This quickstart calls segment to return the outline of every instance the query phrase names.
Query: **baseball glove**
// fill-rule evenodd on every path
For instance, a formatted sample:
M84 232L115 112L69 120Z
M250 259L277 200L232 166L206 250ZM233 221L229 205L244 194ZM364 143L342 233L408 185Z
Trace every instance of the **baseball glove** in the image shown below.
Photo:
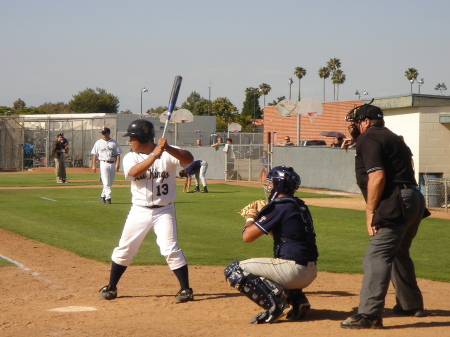
M258 216L260 210L267 204L266 200L262 199L258 199L250 203L239 211L237 212L243 217L248 216L257 217L257 214Z

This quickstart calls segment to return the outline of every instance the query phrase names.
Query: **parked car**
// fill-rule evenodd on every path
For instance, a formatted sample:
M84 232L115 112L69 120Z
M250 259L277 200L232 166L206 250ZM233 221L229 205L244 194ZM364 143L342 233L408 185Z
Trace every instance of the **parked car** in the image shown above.
M301 140L299 146L327 146L326 142L323 140Z

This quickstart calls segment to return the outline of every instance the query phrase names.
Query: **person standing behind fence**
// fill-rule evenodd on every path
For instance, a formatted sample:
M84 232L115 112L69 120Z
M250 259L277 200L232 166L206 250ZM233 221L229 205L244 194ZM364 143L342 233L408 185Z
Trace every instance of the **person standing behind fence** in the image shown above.
M115 173L120 169L120 154L122 151L116 140L110 138L110 128L104 127L101 132L102 138L96 141L91 152L93 156L92 163L92 169L95 174L96 170L96 163L98 158L100 165L100 175L103 185L103 189L101 193L100 200L103 203L111 204L111 187L115 177Z
M226 143L223 150L227 155L227 169L226 171L227 179L231 179L234 175L234 166L235 156L234 149L232 143L232 139L227 137L226 142Z
M55 161L55 166L56 182L59 183L67 183L66 176L66 172L64 160L64 153L66 153L66 149L63 148L62 140L64 138L62 133L57 134L57 140L54 142L52 152L53 157Z

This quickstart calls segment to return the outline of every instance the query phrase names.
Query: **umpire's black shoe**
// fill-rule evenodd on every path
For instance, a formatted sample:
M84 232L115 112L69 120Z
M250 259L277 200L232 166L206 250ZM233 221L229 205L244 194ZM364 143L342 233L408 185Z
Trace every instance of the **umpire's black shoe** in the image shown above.
M404 310L399 304L396 304L392 309L395 314L405 316L421 317L425 317L428 315L427 314L424 309L420 308L408 310Z
M344 321L340 323L341 328L354 329L373 329L382 328L383 326L382 322L382 318L364 314L356 314L352 316L351 316Z

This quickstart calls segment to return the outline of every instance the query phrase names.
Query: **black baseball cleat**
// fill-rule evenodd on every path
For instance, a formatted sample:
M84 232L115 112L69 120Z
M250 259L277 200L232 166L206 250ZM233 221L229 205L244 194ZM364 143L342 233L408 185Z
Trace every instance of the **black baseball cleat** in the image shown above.
M179 291L176 296L175 301L175 303L183 303L194 300L194 296L192 288L187 288L189 289L184 289Z
M341 328L352 329L378 329L383 327L382 320L382 318L364 314L356 314L354 315L349 317L344 321L340 323Z
M111 300L116 299L117 297L117 289L115 286L114 288L108 284L100 289L99 294L100 299Z
M208 190L206 186L204 186L204 187L201 191L201 193L208 193Z
M105 203L105 197L100 197L100 199L99 199L101 203Z
M395 314L403 316L421 317L425 317L428 315L427 314L424 309L420 308L408 310L404 310L399 304L396 304L392 309Z
M111 204L111 202L112 204L111 199L105 199L105 203L107 204Z
M194 192L199 192L200 191L199 186L196 186L193 191Z
M304 319L309 310L310 310L311 306L308 300L304 294L301 289L295 289L293 290L289 290L289 294L288 298L289 308L285 311L286 317L289 320L296 321L294 320L299 320Z

